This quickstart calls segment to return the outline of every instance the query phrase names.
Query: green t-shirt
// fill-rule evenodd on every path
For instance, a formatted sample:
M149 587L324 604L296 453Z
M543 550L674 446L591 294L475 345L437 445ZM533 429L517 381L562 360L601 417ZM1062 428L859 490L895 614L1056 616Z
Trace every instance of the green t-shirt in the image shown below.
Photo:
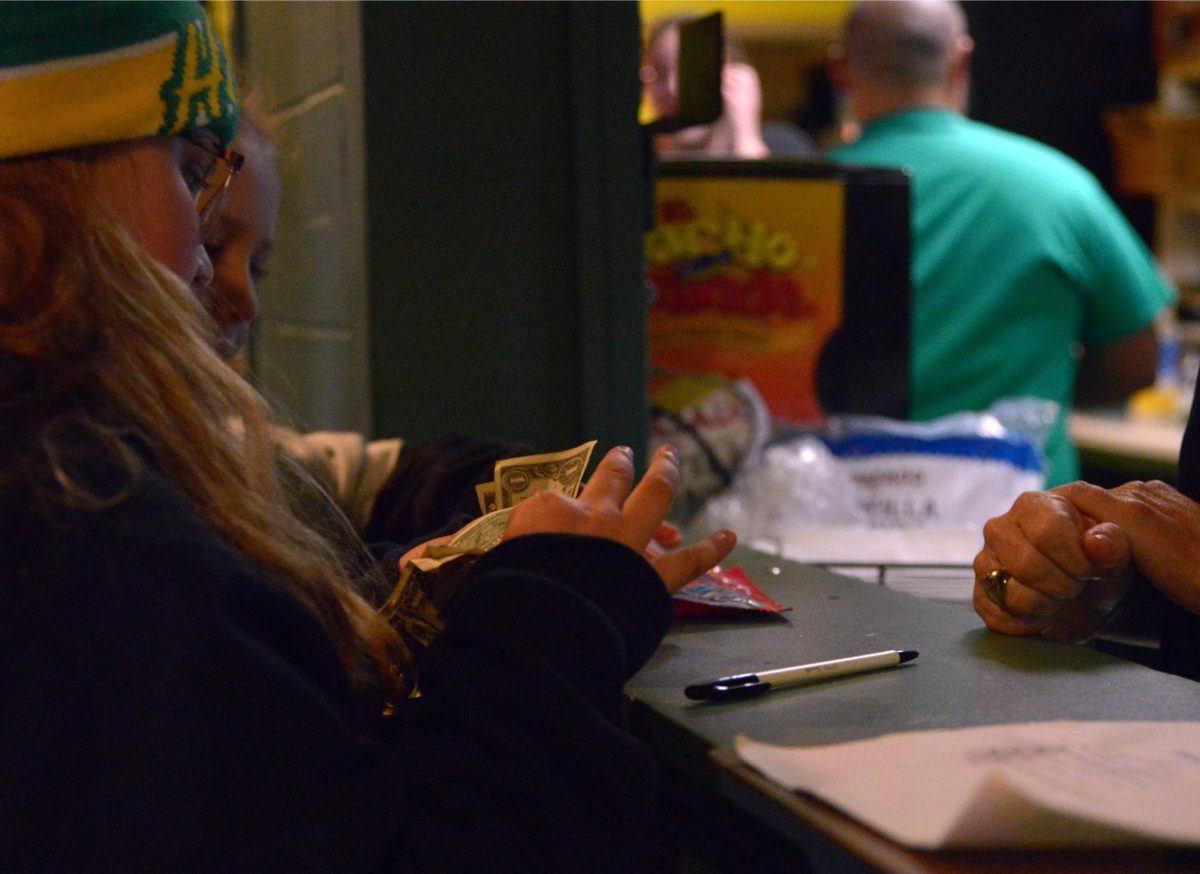
M907 168L912 175L912 225L911 418L922 421L959 411L981 410L1002 397L1035 396L1057 402L1061 413L1046 443L1048 486L1078 478L1078 457L1065 429L1076 377L1078 345L1103 346L1145 328L1176 295L1157 270L1149 251L1091 174L1064 154L1042 144L941 110L916 110L885 116L868 125L860 141L832 152L831 159L844 163Z

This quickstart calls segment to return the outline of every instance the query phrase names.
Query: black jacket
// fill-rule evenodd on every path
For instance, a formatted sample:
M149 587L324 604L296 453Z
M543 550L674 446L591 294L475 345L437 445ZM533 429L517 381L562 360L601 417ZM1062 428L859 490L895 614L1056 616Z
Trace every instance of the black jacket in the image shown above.
M484 556L445 615L446 630L423 658L420 699L410 700L388 720L354 692L319 622L269 575L222 542L173 488L152 472L134 497L103 512L58 513L52 522L11 494L0 508L0 869L52 871L372 871L633 870L654 864L654 766L648 751L617 724L623 682L652 654L670 622L669 597L653 569L635 552L612 542L557 534L518 538Z

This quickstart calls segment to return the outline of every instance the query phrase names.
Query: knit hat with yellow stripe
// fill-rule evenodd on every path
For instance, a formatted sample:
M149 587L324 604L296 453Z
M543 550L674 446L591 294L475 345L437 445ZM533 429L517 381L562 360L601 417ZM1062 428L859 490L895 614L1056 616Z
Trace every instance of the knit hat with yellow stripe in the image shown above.
M188 130L207 129L216 135L224 147L232 140L237 124L236 92L224 50L202 8L195 2L110 2L87 0L80 2L0 2L0 159L150 136L172 136Z

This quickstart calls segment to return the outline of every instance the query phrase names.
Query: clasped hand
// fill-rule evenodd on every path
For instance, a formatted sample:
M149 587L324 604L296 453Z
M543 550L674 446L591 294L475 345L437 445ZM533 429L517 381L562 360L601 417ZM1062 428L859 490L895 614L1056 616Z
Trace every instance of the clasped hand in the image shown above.
M1200 506L1163 482L1131 482L1110 490L1080 482L1021 495L1008 512L987 522L984 528L984 546L975 558L974 608L991 630L1011 634L1042 634L1062 640L1083 641L1095 634L1138 580L1143 578L1186 609L1200 614ZM986 595L983 578L999 567L1010 572L1000 606Z

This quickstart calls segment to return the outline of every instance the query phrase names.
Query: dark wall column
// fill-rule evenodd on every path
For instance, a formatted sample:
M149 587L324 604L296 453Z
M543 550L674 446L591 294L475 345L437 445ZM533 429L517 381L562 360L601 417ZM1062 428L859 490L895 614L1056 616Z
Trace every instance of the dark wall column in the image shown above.
M420 440L451 432L482 438L522 441L544 449L562 448L589 437L643 447L645 422L644 304L640 297L642 266L642 177L636 125L638 18L632 3L434 3L363 3L372 397L375 432Z

